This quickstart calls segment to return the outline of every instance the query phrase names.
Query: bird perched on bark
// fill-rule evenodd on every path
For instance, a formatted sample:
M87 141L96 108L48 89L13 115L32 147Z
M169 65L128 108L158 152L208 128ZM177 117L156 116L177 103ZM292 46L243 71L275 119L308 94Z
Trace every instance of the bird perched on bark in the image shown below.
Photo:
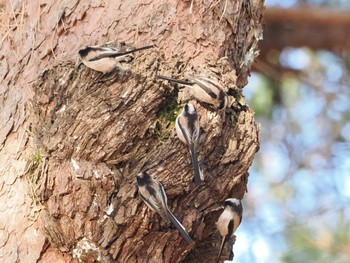
M201 102L203 102L209 105L213 108L217 110L222 110L226 108L228 101L226 92L223 89L221 84L217 81L210 78L206 76L195 76L191 74L187 74L190 81L179 80L165 76L156 75L156 78L164 80L167 80L171 82L177 83L184 86L189 88L190 94L196 99Z
M242 220L243 207L242 206L241 200L234 198L230 198L225 200L225 208L221 215L220 216L216 224L219 231L222 237L222 241L221 243L219 252L218 257L216 262L218 263L220 260L221 254L225 243L232 237L233 237L236 230L240 224Z
M200 128L197 111L193 104L187 103L184 107L181 113L177 116L175 124L176 130L178 136L181 141L188 145L191 156L193 166L194 170L195 184L198 185L201 183L200 169L199 167L197 153L199 144L200 134Z
M184 239L189 243L193 242L186 230L182 225L175 217L169 209L167 203L167 197L162 184L157 180L151 177L148 173L144 171L137 175L138 192L140 197L146 204L150 209L158 213L162 218L166 220L170 220L177 229Z
M138 48L129 48L124 45L126 44L121 44L119 48L103 46L88 46L83 48L78 51L79 55L83 63L88 67L96 71L101 72L104 74L108 73L116 69L123 69L123 64L130 62L132 59L132 54L136 52L152 48L155 46L151 45Z

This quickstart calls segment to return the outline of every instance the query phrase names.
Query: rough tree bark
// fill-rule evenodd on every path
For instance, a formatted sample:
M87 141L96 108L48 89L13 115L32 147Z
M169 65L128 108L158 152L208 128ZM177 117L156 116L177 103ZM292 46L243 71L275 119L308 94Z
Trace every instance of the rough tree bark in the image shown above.
M0 260L4 262L93 262L97 260L101 262L211 262L216 255L220 239L214 224L221 212L220 203L227 197L243 198L247 185L248 169L259 146L259 129L254 120L254 112L250 109L241 93L249 74L250 66L257 54L257 45L262 33L262 1L256 1L97 1L48 1L44 5L17 0L2 4L0 95L1 100L0 167L1 213ZM187 149L174 135L174 117L181 106L179 99L186 97L186 93L171 85L154 80L155 74L182 76L188 70L199 74L203 72L220 77L230 95L229 106L225 112L211 111L192 99L198 110L203 133L200 144L199 158L206 177L204 183L198 187L194 185L192 167ZM131 63L130 71L118 73L114 82L99 83L94 80L99 74L76 62L78 48L90 44L105 43L111 41L124 41L135 46L154 43L155 49L139 53ZM188 245L175 230L147 208L137 196L135 177L144 168L154 175L164 184L170 207L195 240L195 244ZM113 211L107 205L110 198Z

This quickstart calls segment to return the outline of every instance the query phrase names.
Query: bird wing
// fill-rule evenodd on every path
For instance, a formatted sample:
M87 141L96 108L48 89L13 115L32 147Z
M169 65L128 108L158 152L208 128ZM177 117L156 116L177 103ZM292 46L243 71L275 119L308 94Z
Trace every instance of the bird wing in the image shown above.
M139 194L141 198L146 204L150 209L158 213L163 217L164 217L164 202L161 197L162 195L158 185L160 183L158 182L152 182L152 183L141 188L139 186Z
M189 145L189 146L193 144L192 139L192 134L190 130L191 129L186 129L183 127L188 126L188 124L186 118L182 115L180 115L178 119L178 124L181 131L186 141L187 145Z
M221 90L222 88L219 82L216 81L205 76L199 76L198 79L199 79L214 86L218 89Z
M202 77L196 78L194 78L194 82L201 88L211 97L215 99L218 97L216 93L212 91L212 90L214 90L207 86L210 85L212 85L212 83L207 81L207 79ZM215 84L214 86L216 86Z
M139 48L134 49L126 51L112 52L107 52L100 54L102 55L97 56L94 58L89 61L93 61L108 57L111 58L113 58L125 56L132 53L143 50L155 47L152 45L148 46L146 46Z
M198 185L201 183L200 173L197 154L197 151L199 143L199 124L198 120L195 120L191 129L185 129L184 126L190 126L187 119L182 115L181 114L177 120L178 121L178 125L184 137L189 148L193 165L194 168L195 184Z
M112 58L116 57L125 56L124 52L103 52L105 53L101 53L101 54L90 59L88 60L91 61L95 61L99 60L103 58Z
M199 145L200 133L200 131L198 119L195 124L195 125L192 136L191 141L194 146L194 149L197 150Z
M150 209L156 212L158 212L160 209L160 207L156 200L153 196L149 196L148 198L144 196L140 191L139 193L140 197L146 204Z
M156 182L158 183L158 187L159 191L157 191L158 197L157 199L159 199L162 207L166 209L167 207L167 197L163 186L160 182Z

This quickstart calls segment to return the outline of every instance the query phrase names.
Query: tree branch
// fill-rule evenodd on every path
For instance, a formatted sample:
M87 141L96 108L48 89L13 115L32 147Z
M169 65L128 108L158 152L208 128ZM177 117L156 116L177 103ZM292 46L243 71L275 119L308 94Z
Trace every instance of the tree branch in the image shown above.
M298 47L307 46L313 49L323 49L340 52L350 49L350 43L349 39L350 31L350 15L349 11L336 10L328 8L321 8L301 6L300 7L287 9L275 8L267 8L264 13L264 17L266 26L264 30L264 40L259 43L263 58L269 51L275 49L280 50L287 46Z

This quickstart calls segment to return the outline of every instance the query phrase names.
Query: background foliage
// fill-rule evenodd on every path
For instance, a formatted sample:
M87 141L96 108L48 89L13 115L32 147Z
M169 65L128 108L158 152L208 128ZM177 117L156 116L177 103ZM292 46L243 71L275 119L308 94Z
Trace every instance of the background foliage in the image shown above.
M350 127L350 90L349 67L350 63L348 50L313 50L307 46L307 39L304 46L296 47L285 46L280 52L275 50L268 53L269 63L263 60L257 61L258 71L253 72L244 93L250 104L256 112L256 121L262 124L261 147L250 170L249 190L244 200L245 209L244 220L237 234L237 241L234 247L235 257L234 262L286 262L290 263L309 262L336 262L341 263L350 262ZM299 8L305 5L309 8L328 7L350 11L350 3L346 1L271 1L264 1L268 8L279 4L286 8ZM269 70L272 63L279 68L278 72ZM277 37L264 35L264 38Z

